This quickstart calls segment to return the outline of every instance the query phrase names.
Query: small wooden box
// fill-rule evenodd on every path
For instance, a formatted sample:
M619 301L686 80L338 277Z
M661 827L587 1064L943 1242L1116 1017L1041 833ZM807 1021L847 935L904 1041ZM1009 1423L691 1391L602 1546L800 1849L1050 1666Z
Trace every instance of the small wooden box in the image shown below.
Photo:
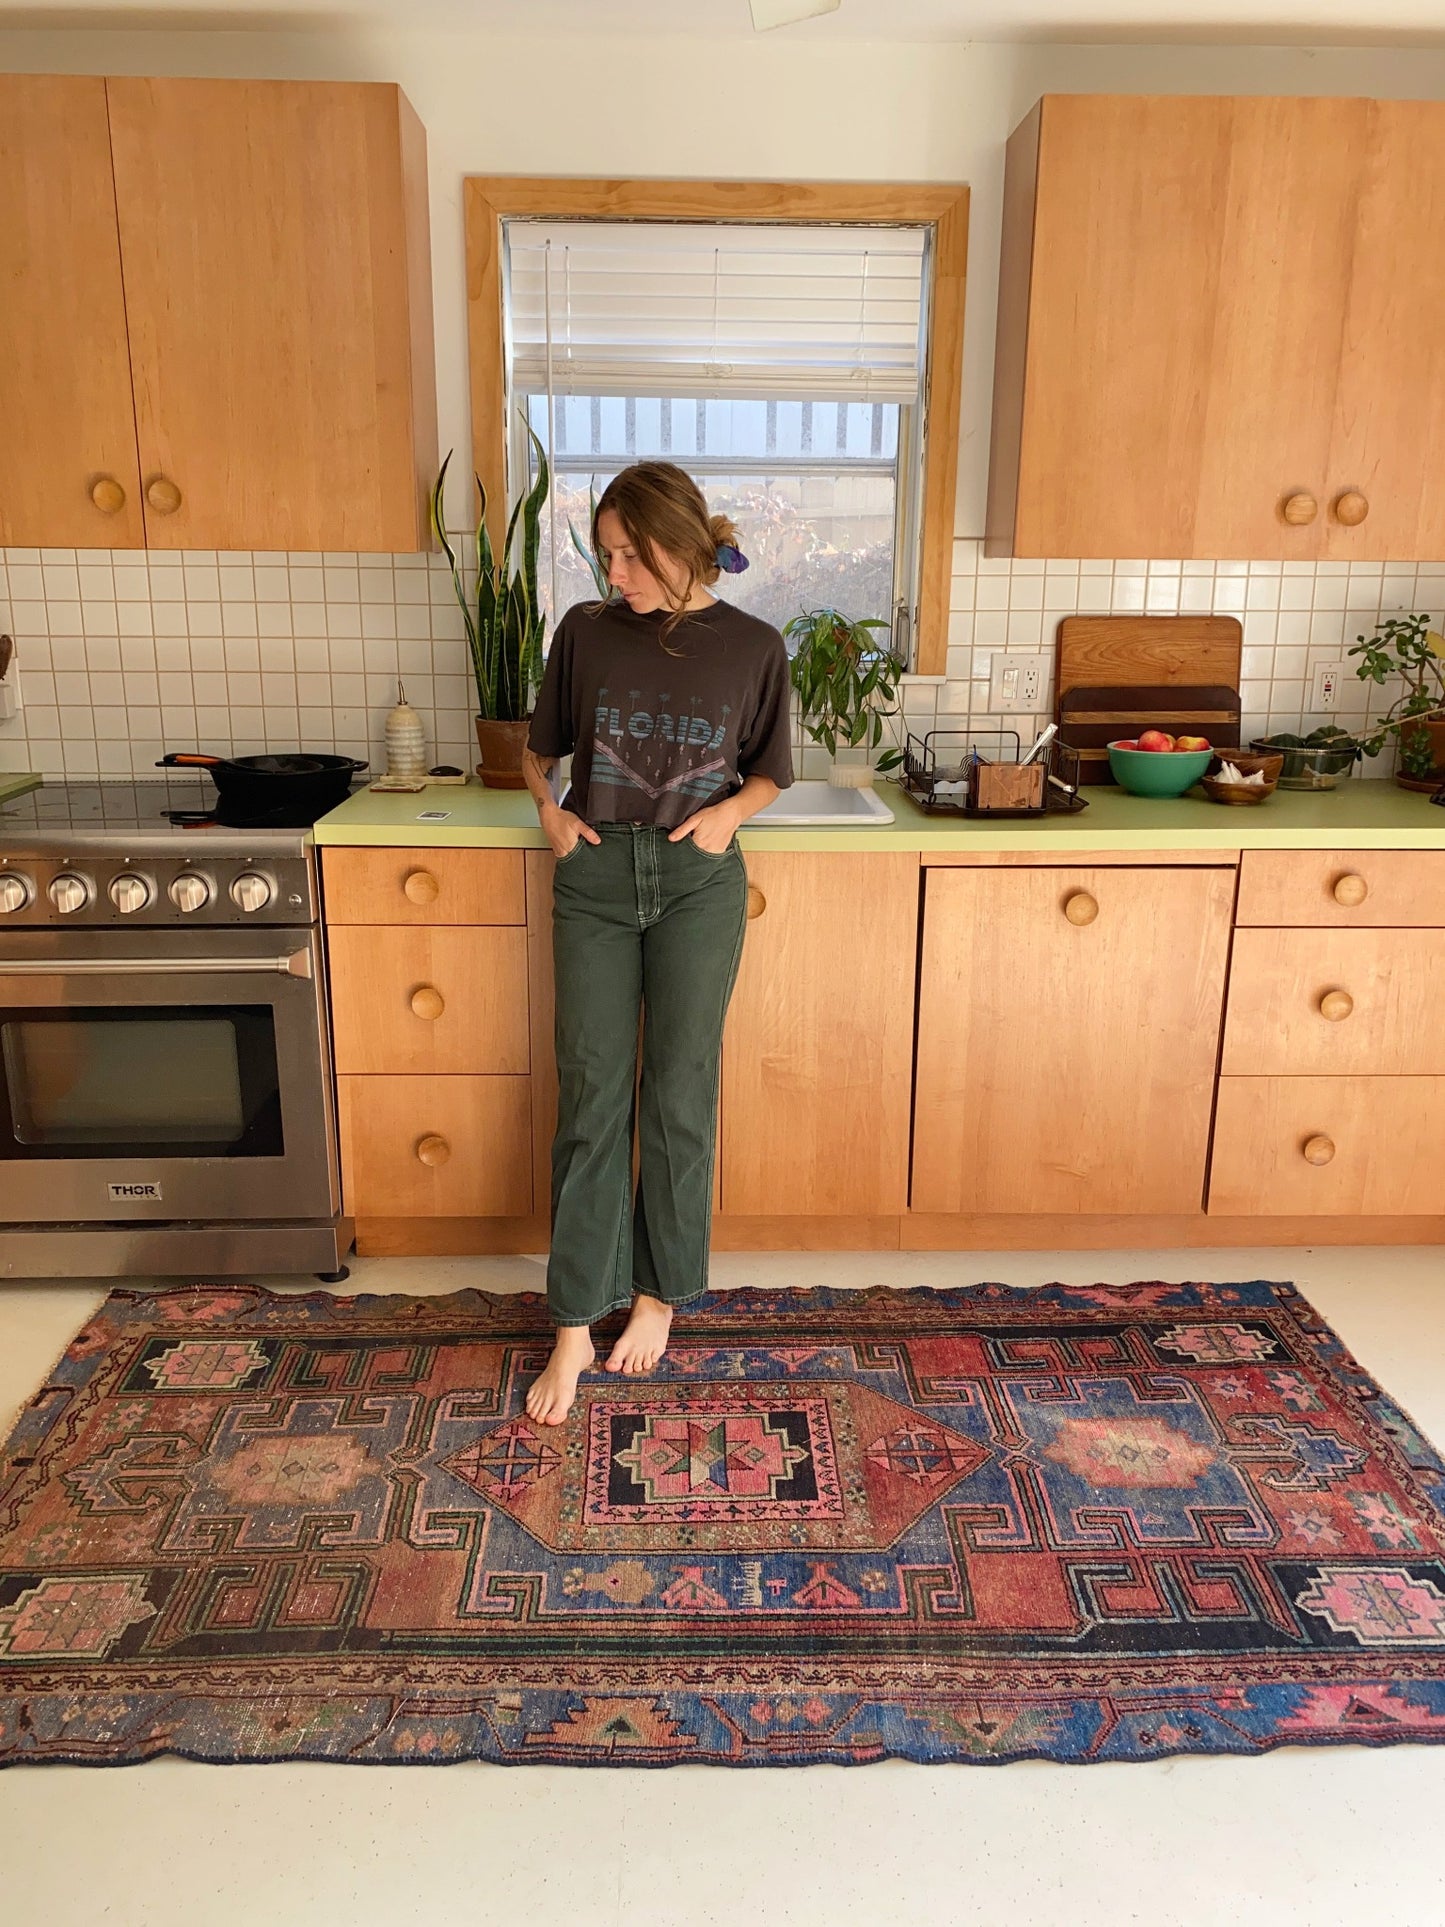
M1042 808L1045 776L1045 764L991 763L980 761L975 770L973 806L981 810L1037 809Z

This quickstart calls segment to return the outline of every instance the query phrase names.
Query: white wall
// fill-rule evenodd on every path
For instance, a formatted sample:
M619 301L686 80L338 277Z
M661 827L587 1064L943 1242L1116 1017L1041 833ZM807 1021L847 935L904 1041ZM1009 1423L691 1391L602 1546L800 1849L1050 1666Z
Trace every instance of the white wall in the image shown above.
M468 444L461 180L466 173L658 174L702 177L964 181L973 189L955 594L947 686L914 689L913 725L984 719L988 654L993 647L1028 647L1039 564L1013 571L1003 602L1011 621L975 631L973 583L985 495L1003 140L1040 92L1056 90L1334 94L1445 98L1445 50L1162 46L926 45L810 42L804 33L703 43L343 29L328 33L0 32L0 70L399 80L428 127L441 448ZM332 738L359 753L379 727L378 690L394 667L383 634L363 661L364 625L348 602L336 606L327 658L299 646L320 641L297 615L289 660L280 603L257 618L239 585L252 557L229 558L238 597L231 618L200 615L196 644L236 637L246 698L229 746L237 750L310 728L312 747L326 710L317 682L297 708L283 680L256 699L250 675L267 673L267 650L254 665L242 644L271 641L271 676L331 674L346 680L331 703ZM68 610L71 555L9 552L9 611L23 670L71 677L48 703L29 766L53 768L52 728L65 737L84 706L82 675L110 677L127 622L143 628L140 557L124 558L109 596L103 579L108 558L82 555L91 585L72 637L56 633L33 571L49 565L64 585L55 599ZM1322 623L1311 626L1313 591L1295 587L1292 625L1273 626L1267 588L1252 608L1249 705L1256 721L1293 722L1312 656L1338 653L1338 589L1323 589ZM174 634L150 662L138 635L119 651L121 671L171 676L171 703L138 703L136 768L144 768L158 727L171 747L224 713L212 680L233 657L205 646L185 657ZM1064 568L1050 610L1179 605L1181 573L1123 561L1116 570ZM453 757L465 741L464 666L443 600L435 622L434 742ZM1372 572L1349 584L1351 622L1436 590L1437 572ZM1191 605L1232 608L1241 571L1201 569ZM0 730L0 767L27 766L25 721ZM95 656L63 646L51 660L51 643L83 642L97 628ZM128 701L123 685L104 683L107 701ZM254 558L259 569L275 570L286 558ZM371 627L390 627L379 601ZM77 743L76 768L93 756ZM121 718L105 723L120 743Z

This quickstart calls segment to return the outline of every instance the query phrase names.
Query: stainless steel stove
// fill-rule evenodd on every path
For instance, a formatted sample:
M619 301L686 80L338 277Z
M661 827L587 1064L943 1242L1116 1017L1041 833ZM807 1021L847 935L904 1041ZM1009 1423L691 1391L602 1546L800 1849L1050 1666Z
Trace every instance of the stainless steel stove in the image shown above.
M0 805L0 1276L243 1275L305 1271L341 1277L353 1227L341 1214L317 886L306 823L269 821L242 825L218 819L209 779L47 785Z

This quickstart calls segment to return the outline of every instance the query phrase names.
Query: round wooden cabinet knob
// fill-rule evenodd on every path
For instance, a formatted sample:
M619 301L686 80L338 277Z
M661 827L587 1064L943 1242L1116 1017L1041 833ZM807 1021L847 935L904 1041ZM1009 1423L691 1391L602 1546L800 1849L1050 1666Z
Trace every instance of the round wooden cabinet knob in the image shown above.
M1082 927L1092 923L1098 917L1099 907L1097 900L1087 892L1076 892L1067 898L1063 907L1065 917L1071 924Z
M1336 1148L1334 1142L1327 1136L1321 1134L1310 1137L1303 1146L1303 1155L1306 1161L1315 1166L1327 1165L1334 1157Z
M174 482L163 476L157 476L146 486L146 501L155 512L169 515L179 509L182 499L181 491Z
M1368 886L1364 878L1356 873L1344 873L1335 882L1332 889L1333 899L1343 907L1356 907L1363 903L1368 895Z
M1328 1021L1339 1022L1349 1017L1354 1009L1353 999L1348 992L1336 989L1326 992L1321 998L1318 1006L1320 1014Z
M437 879L432 873L418 869L408 874L403 883L403 891L410 902L419 906L435 902L439 895L440 887Z
M760 889L750 884L747 893L747 916L749 920L755 919L763 914L766 908L766 899Z
M413 992L410 999L410 1007L414 1015L420 1019L434 1021L442 1015L445 1009L444 998L434 986L422 985Z
M1286 523L1295 526L1305 526L1315 520L1318 510L1318 500L1307 491L1296 491L1285 498L1282 507L1282 515Z
M422 1164L431 1168L435 1168L445 1164L451 1156L451 1147L445 1138L435 1134L429 1134L421 1138L416 1145L415 1155Z
M1359 492L1351 490L1343 493L1337 498L1334 507L1334 514L1339 523L1348 527L1357 526L1366 520L1369 510L1367 498Z
M114 515L124 507L126 500L126 490L114 477L102 476L95 481L90 491L90 498L96 508L106 515Z

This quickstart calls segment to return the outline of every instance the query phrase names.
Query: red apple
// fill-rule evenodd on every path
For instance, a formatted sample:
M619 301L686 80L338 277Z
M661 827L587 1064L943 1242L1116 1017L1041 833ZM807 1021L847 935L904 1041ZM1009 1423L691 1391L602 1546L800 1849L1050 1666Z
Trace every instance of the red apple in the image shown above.
M1150 752L1167 752L1175 749L1175 739L1169 734L1157 729L1150 729L1141 733L1137 741L1138 750Z
M1110 746L1122 750L1136 750L1139 746L1136 739L1124 739L1116 742Z
M1202 752L1212 749L1208 739L1201 736L1187 735L1182 735L1176 738L1174 746L1176 751Z

